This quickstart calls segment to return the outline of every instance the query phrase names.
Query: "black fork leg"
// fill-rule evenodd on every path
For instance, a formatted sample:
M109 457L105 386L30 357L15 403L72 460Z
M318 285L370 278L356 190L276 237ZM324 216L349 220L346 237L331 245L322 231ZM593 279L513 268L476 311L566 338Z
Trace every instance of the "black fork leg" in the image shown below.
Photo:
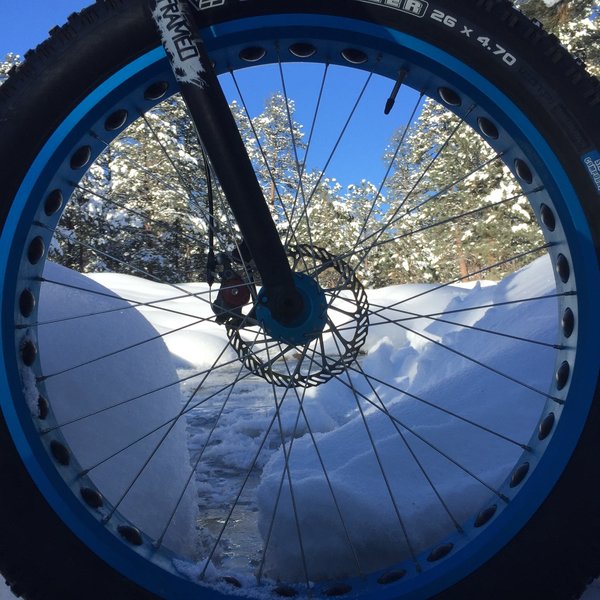
M150 0L152 12L184 100L192 117L200 141L207 153L248 248L260 273L267 293L268 305L274 317L282 322L289 321L302 310L302 300L294 285L292 273L284 250L250 160L210 60L190 17L186 0Z

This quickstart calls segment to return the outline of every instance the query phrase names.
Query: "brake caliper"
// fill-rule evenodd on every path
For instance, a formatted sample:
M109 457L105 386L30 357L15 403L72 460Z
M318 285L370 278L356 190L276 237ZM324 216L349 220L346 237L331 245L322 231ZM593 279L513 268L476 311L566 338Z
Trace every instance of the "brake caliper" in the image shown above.
M221 283L216 298L211 304L213 311L216 316L216 322L222 324L231 319L242 319L242 309L249 301L251 296L250 291L251 284L243 279L241 275L232 268L230 258L223 254L219 254L216 258L217 269L215 274Z

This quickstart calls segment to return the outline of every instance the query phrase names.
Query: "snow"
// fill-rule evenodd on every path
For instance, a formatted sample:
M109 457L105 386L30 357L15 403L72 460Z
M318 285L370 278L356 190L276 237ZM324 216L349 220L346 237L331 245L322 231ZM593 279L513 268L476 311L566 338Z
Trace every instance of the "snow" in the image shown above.
M45 384L58 420L62 423L181 378L185 381L64 428L64 435L84 467L93 466L125 446L130 435L142 436L156 428L156 433L89 472L93 480L132 522L156 538L177 492L184 488L192 465L199 466L194 484L189 486L165 542L183 558L175 566L179 572L197 575L205 568L208 580L228 572L243 580L253 580L256 571L224 550L215 552L206 564L207 540L197 540L197 519L209 541L218 534L218 508L231 505L242 473L255 463L256 469L243 498L249 508L235 524L249 547L267 547L262 575L273 580L295 581L304 579L296 518L301 526L303 552L312 579L333 578L381 567L410 555L399 514L416 552L439 538L441 531L452 531L453 524L423 473L433 481L453 517L459 522L481 507L491 488L501 483L521 451L516 445L471 426L474 421L520 443L527 442L544 404L543 392L554 367L554 350L508 337L489 336L488 329L554 344L556 337L556 299L510 303L520 299L553 294L555 281L547 256L499 282L473 282L456 286L414 285L395 286L367 292L373 315L369 335L356 369L325 384L281 397L280 422L274 421L274 393L270 385L240 368L222 327L213 324L208 286L196 283L173 287L118 274L79 275L50 263L44 276L73 286L42 285L39 318L48 322L71 314L75 305L81 318L39 328L40 353L45 373L54 373L104 355L126 345L139 344L106 360L110 370L99 370L94 362L48 379ZM159 451L124 500L119 501L151 447L183 408L188 422L179 419ZM206 374L217 359L232 363L222 370L212 369L209 390L216 400L199 408L189 404L201 373ZM238 397L222 402L229 383L238 376ZM527 380L532 389L523 388L497 372ZM83 316L98 309L110 311L93 319ZM589 588L585 600L598 598L598 588ZM262 450L258 443L268 428L273 427ZM491 367L484 369L468 357L475 357ZM440 346L440 341L456 349L453 354ZM286 457L293 488L285 475ZM202 509L212 515L202 522ZM384 468L390 487L380 475ZM462 470L444 456L465 466ZM218 419L214 406L222 406Z
M317 443L306 435L295 441L288 461L309 571L314 577L341 577L356 572L356 559L348 550L350 537L363 570L370 571L411 555L397 514L401 514L412 544L417 551L439 539L440 531L452 532L453 524L411 454L415 452L458 522L473 514L489 495L489 490L441 455L442 451L492 487L500 485L522 450L473 427L457 417L442 414L430 405L436 405L526 444L543 408L545 396L523 388L464 358L469 355L542 391L553 373L554 351L545 348L533 353L529 344L506 338L489 340L489 334L462 328L459 323L522 335L539 341L554 342L556 303L552 300L458 313L450 317L457 325L421 320L406 323L407 329L392 335L390 325L378 328L360 368L371 376L372 387L354 373L345 384L337 381L316 388L310 399L329 409L340 426L320 436ZM545 259L494 286L466 289L445 287L433 295L439 302L428 302L427 311L455 310L549 293L555 289L549 263ZM289 541L297 538L295 516L289 485L285 481L269 543L267 573L274 578L301 580L303 565L297 560L298 548ZM267 539L285 460L284 451L276 451L264 468L258 492L261 535ZM415 310L419 299L404 301L426 291L412 286L371 292L370 299L387 297L387 302L407 311ZM354 416L342 424L339 419L341 405ZM450 354L436 343L441 339L462 355ZM360 409L353 397L354 389L366 401ZM406 390L428 402L411 401L402 391ZM327 468L331 489L322 476L322 462ZM381 466L374 456L372 439L378 450ZM388 476L390 491L381 475L382 467ZM367 431L362 414L369 413ZM395 424L389 419L388 411L397 419ZM323 536L323 527L328 526L328 536ZM537 364L533 379L531 364Z
M89 278L49 262L44 272L46 278L63 284L44 283L40 295L39 319L49 324L38 327L38 339L42 371L49 375L44 384L58 423L71 423L60 429L83 469L90 469L89 476L106 498L137 527L158 538L166 524L165 519L173 507L190 471L184 420L171 424L182 408L178 385L151 392L169 382L177 382L178 378L169 353L154 329L138 310L134 310L110 290ZM197 514L193 484L188 490L175 515L165 538L166 545L184 556L193 558L196 554L195 523ZM164 441L148 465L144 465L145 458L164 436ZM154 337L150 342L110 356L111 352ZM111 311L92 317L84 316L97 311ZM140 438L139 442L128 448L130 441ZM97 413L88 418L76 420L91 413Z

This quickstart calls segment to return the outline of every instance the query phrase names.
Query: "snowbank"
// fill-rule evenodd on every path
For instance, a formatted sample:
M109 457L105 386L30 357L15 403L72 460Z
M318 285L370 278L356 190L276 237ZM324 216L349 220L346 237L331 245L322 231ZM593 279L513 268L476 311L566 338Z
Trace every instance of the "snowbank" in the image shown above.
M162 334L168 333L163 339L178 368L192 365L197 368L210 368L219 356L224 360L232 360L237 354L229 347L224 328L214 322L214 314L210 305L211 298L208 285L204 283L181 284L176 287L144 280L133 276L109 273L100 273L89 276L94 280L110 289L117 290L122 297L135 300L142 304L138 309L152 324L157 331Z
M48 262L44 274L48 278L73 287L44 283L40 295L39 320L52 322L38 327L40 355L43 372L49 376L44 384L58 423L70 423L61 430L82 467L91 469L89 475L110 502L119 505L119 511L138 527L158 538L186 483L191 470L188 451L185 418L173 421L183 408L177 375L169 351L147 319L127 302L114 298L114 292L89 278ZM194 557L197 542L195 488L192 481L165 537L166 545L183 556ZM124 352L116 352L135 344L140 344ZM85 316L103 311L93 317Z
M448 287L415 298L427 288L406 285L369 293L373 304L394 306L380 313L380 321L410 317L398 310L427 314L452 311L442 317L454 324L424 319L401 321L401 328L389 323L371 326L368 356L358 362L368 381L357 372L312 390L310 397L340 425L340 414L347 415L339 428L314 436L304 435L287 446L292 486L284 474L285 457L282 448L273 454L264 468L258 494L260 533L268 544L265 573L275 579L303 581L304 576L296 518L299 522L306 565L312 579L341 577L362 571L367 572L409 556L408 538L415 552L436 541L445 532L454 530L449 512L459 523L479 508L491 492L475 478L498 487L521 451L516 445L471 424L470 420L521 443L527 442L544 404L544 397L497 374L492 368L546 392L554 364L554 349L462 327L463 324L551 343L556 342L556 299L469 310L481 306L553 293L555 284L549 259L542 259L494 286ZM486 369L464 357L473 357L491 367ZM290 398L294 411L298 414L298 401ZM454 353L438 345L440 341L454 349ZM361 398L360 407L354 397L353 388ZM445 510L436 493L444 499L449 511ZM323 476L323 464L327 470L329 482ZM273 518L280 487L282 492ZM435 492L424 473L435 485Z

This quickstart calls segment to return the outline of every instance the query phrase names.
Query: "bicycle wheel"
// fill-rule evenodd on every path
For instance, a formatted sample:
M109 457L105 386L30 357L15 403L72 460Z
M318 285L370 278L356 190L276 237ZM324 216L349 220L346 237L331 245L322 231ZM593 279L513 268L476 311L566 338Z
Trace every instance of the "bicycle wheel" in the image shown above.
M144 1L98 2L55 31L0 88L0 162L6 167L2 196L2 419L0 424L2 571L15 591L28 598L353 597L367 598L572 597L600 570L596 539L600 526L593 502L599 445L598 382L599 282L598 84L557 42L504 1L454 1L198 2L195 17L232 105L311 315L283 328L262 308L260 279L236 232L236 225L194 137Z

